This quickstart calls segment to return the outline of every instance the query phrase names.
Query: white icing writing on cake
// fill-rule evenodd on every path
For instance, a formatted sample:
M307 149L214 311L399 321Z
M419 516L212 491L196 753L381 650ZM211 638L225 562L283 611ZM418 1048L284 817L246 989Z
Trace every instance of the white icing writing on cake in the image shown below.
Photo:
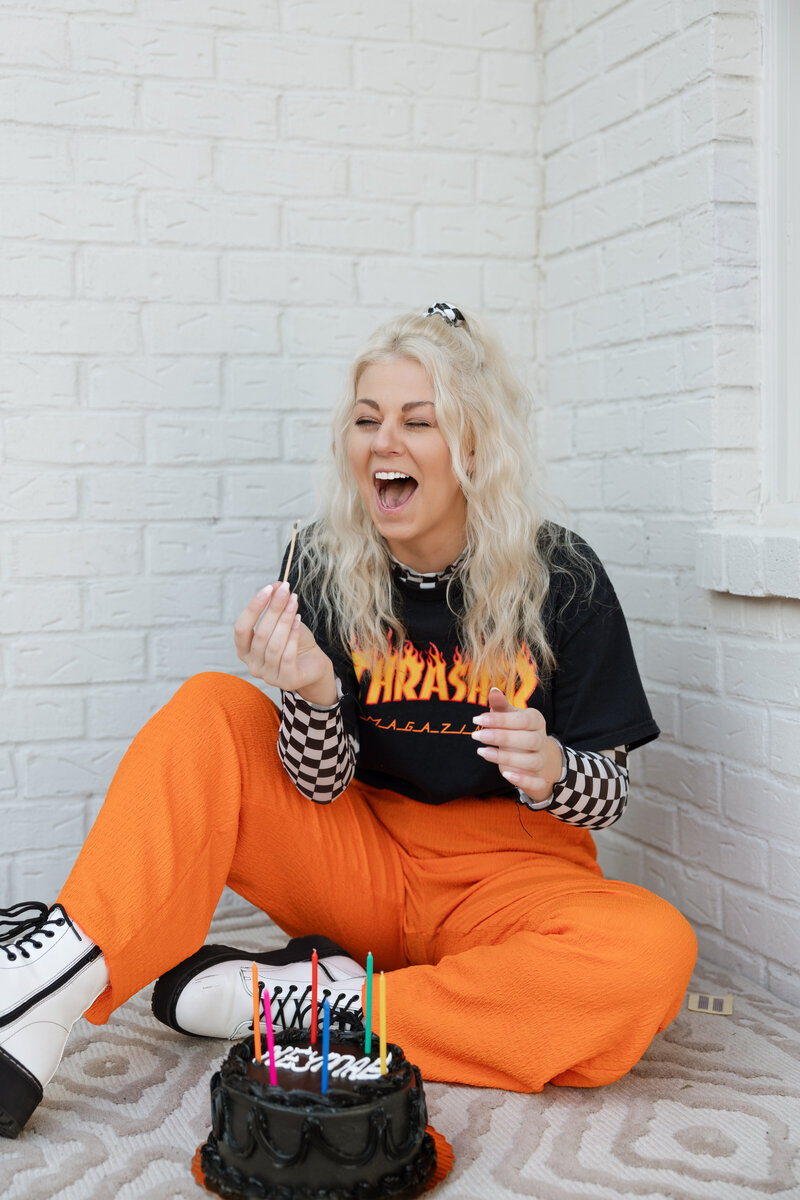
M333 1079L370 1080L380 1079L381 1075L380 1060L365 1056L357 1059L355 1055L330 1052L328 1058L328 1075ZM310 1047L296 1047L289 1045L281 1047L275 1046L275 1065L297 1073L317 1073L321 1071L324 1055ZM387 1069L391 1062L391 1051L387 1056Z

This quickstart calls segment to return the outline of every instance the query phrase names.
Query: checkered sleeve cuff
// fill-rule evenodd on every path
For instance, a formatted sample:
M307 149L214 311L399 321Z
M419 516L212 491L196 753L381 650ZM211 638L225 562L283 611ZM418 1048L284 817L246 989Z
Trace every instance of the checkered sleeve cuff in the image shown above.
M314 707L295 692L283 692L283 710L278 739L278 752L284 767L297 789L305 796L317 803L330 803L342 793L351 781L355 768L355 747L345 731L339 702L329 708Z
M545 801L535 802L520 791L520 802L529 808L546 811L566 823L596 829L608 827L619 819L625 808L628 794L629 774L627 766L627 748L617 747L608 754L575 750L563 746L564 768L561 778L554 786L552 795Z

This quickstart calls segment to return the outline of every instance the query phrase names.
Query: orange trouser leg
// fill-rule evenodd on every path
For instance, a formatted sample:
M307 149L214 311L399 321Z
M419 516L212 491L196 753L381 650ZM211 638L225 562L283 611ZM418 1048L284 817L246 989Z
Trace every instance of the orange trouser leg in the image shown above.
M427 1079L537 1092L547 1083L594 1087L620 1078L636 1064L656 1034L668 1025L680 1008L696 955L694 935L678 911L650 893L611 881L606 888L561 895L526 921L538 928L514 932L500 942L471 946L473 939L462 930L451 938L453 949L437 958L436 965L416 965L389 975L391 1036L421 1068Z
M617 1079L637 1061L656 1032L671 1020L680 1004L696 953L693 934L677 910L641 889L601 878L590 836L543 813L520 815L514 803L468 799L437 808L354 784L332 806L316 806L297 793L280 765L275 747L278 719L274 706L254 687L234 677L210 674L191 679L139 734L121 764L103 808L59 900L104 951L113 983L88 1014L94 1021L201 945L225 882L264 910L291 935L316 932L332 937L362 962L371 948L378 968L388 970L388 1029L428 1078L536 1092L548 1081L589 1086Z
M696 956L696 941L690 926L675 908L642 888L601 877L589 835L544 813L519 814L513 804L464 799L440 808L417 806L410 822L404 800L387 794L381 804L383 826L396 835L402 830L412 852L405 864L407 887L405 934L411 967L389 975L389 1032L429 1079L538 1092L546 1082L589 1087L619 1079L637 1062L657 1032L666 1027L679 1010Z
M276 751L279 716L272 702L252 685L231 675L208 673L190 679L138 734L119 766L103 806L58 900L105 954L112 984L87 1014L90 1020L102 1023L116 1006L202 946L225 883L263 909L292 936L312 932L329 936L363 958L370 946L389 967L405 961L398 953L403 876L388 850L389 838L355 793L342 795L333 806L317 806L299 794L284 771ZM367 930L362 930L369 913L380 915Z

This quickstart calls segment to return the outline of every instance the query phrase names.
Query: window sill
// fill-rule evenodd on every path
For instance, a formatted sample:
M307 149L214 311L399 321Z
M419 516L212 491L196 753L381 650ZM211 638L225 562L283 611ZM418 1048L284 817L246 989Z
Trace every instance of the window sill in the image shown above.
M696 580L701 587L737 595L759 597L770 596L800 599L800 529L752 526L742 524L716 528L699 533L696 565Z

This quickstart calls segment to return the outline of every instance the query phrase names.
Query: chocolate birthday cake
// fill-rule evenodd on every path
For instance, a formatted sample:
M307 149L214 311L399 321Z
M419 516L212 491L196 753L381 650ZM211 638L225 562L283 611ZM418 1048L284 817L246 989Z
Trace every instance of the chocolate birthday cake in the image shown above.
M253 1037L235 1045L211 1080L212 1130L199 1155L205 1187L230 1200L374 1200L417 1196L431 1179L436 1167L436 1148L427 1130L427 1110L419 1069L408 1062L399 1046L387 1046L387 1074L381 1075L378 1055L364 1055L364 1033L333 1032L328 1057L328 1090L323 1094L321 1045L310 1046L308 1030L294 1029L275 1035L276 1086L270 1085L268 1062L255 1062Z

